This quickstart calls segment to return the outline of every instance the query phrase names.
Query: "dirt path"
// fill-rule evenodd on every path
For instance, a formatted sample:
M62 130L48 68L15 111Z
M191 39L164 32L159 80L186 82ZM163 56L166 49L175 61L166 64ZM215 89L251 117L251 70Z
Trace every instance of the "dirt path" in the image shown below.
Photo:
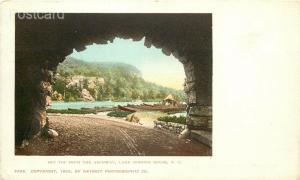
M84 116L57 116L49 115L50 127L58 132L60 136L50 139L36 138L30 141L28 146L23 149L19 149L16 151L16 155L86 155L109 156L114 155L123 156L132 155L136 156L143 155L157 156L164 155L210 155L212 150L208 147L197 142L189 140L178 139L176 135L162 130L152 129L126 122L120 122L111 120L107 120L107 118Z

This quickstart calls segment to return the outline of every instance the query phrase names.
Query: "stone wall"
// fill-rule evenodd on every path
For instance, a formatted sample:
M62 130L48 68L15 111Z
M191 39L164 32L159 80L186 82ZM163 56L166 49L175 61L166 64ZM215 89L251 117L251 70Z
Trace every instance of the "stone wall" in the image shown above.
M162 129L167 130L173 133L178 134L179 134L187 128L187 126L182 124L171 122L158 121L154 121L154 128Z
M16 89L15 93L16 103L15 119L16 144L20 144L23 138L29 138L38 133L45 123L46 97L51 92L43 87L46 83L52 83L51 74L56 68L58 64L64 60L66 56L72 53L73 49L80 51L84 50L86 45L94 43L101 44L105 44L109 41L112 42L115 37L118 37L126 39L130 38L135 41L141 40L145 36L145 46L149 47L153 46L162 50L165 55L174 55L184 66L186 77L185 90L188 96L187 102L188 106L188 127L192 129L202 128L210 130L212 121L211 112L212 100L212 14L111 14L107 14L65 14L64 19L48 20L40 20L36 19L28 20L24 19L20 20L16 14L15 47L16 57Z
M51 96L52 90L51 91L52 75L52 71L33 65L29 68L30 67L20 67L16 64L18 70L16 74L16 81L15 100L16 98L15 109L16 114L15 123L15 139L16 144L20 144L23 139L28 139L39 133L41 129L45 126L46 122L46 117L47 97Z
M194 105L196 106L191 106L188 108L187 125L188 125L190 129L199 129L212 131L212 107L210 106L204 106Z

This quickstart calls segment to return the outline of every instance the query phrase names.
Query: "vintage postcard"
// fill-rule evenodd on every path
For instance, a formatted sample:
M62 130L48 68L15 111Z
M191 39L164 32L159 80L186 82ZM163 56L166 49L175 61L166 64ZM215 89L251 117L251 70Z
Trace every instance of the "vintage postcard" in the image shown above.
M15 13L15 73L15 135L16 155L63 155L130 156L207 156L212 155L212 22L212 14L139 13Z

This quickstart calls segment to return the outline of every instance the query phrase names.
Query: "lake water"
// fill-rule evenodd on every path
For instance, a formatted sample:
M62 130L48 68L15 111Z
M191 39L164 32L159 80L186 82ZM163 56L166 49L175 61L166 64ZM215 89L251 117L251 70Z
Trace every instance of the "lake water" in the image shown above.
M127 104L131 104L138 105L142 103L138 102L122 102L104 101L96 101L90 102L79 101L75 102L52 102L52 105L49 107L52 109L69 109L67 108L76 109L86 108L103 107L108 107L108 108L120 105L122 106L126 106ZM155 104L159 102L157 102L146 102L146 104Z
M143 103L138 102L122 102L104 101L85 102L84 101L70 102L56 102L54 101L50 107L52 109L67 109L69 108L74 109L89 108L102 107L106 107L108 108L120 105L123 106L127 106L125 105L130 104L139 105ZM175 116L177 117L182 116L186 117L186 112L183 112L179 113L172 114L169 116ZM159 103L157 102L146 102L146 104L151 104L151 105Z

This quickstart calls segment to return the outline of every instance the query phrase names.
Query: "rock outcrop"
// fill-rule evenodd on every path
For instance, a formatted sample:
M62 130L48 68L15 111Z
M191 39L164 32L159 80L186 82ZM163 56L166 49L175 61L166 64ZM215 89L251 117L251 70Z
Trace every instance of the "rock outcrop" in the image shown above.
M52 100L59 101L63 101L63 97L62 94L61 94L56 91L55 90L52 94Z
M76 75L66 79L67 83L66 87L72 87L83 88L83 86L85 82L86 81L88 88L93 89L95 88L97 84L103 85L104 83L104 78L98 77L89 77L81 75Z
M82 89L81 94L81 99L82 97L84 101L95 101L95 100L87 89Z

